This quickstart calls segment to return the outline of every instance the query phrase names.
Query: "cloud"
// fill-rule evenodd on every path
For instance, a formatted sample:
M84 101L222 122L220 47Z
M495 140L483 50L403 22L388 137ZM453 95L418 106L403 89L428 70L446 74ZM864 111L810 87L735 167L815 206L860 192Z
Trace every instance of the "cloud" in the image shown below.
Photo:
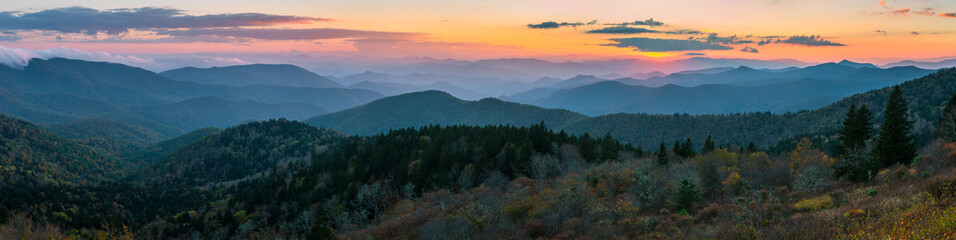
M886 6L886 1L879 1L878 4L884 8L890 8Z
M707 43L729 44L740 44L753 43L753 41L740 38L739 38L735 35L727 37L721 37L716 33L710 33L706 39Z
M753 48L748 46L744 48L739 51L745 52L754 53L759 53L759 51L755 48Z
M928 7L921 10L915 11L913 13L926 16L932 16L936 15L936 9Z
M586 23L576 22L570 23L566 22L558 23L553 21L543 22L539 24L527 24L527 27L534 29L554 29L562 27L574 27L588 25L592 25L596 23L596 20Z
M620 26L615 27L608 27L606 28L587 31L586 33L599 34L630 34L651 33L656 33L660 32L660 31L643 28L639 28Z
M135 65L154 62L153 58L143 58L131 55L120 55L99 51L88 52L73 48L60 47L56 48L47 49L32 51L42 58L47 59L57 57L86 60L91 61L102 61Z
M696 30L677 30L673 31L670 31L664 32L668 34L687 35L698 35L703 34L703 32Z
M398 38L402 39L415 38L424 34L412 33L387 32L324 28L314 29L264 29L232 28L224 29L218 28L216 29L198 29L176 30L168 30L158 31L159 34L174 37L173 40L184 41L229 41L240 42L252 39L259 40L309 40L332 39L355 38L372 38L381 39L386 38L393 39Z
M35 58L48 59L57 57L86 60L91 61L102 61L127 64L130 65L141 65L154 62L153 58L145 58L129 55L119 55L98 51L91 52L83 51L78 49L62 47L38 50L31 50L7 47L0 45L0 64L14 68L21 69L29 64L29 60Z
M28 50L17 48L10 48L0 45L0 65L5 65L12 68L18 69L22 69L28 64L30 59L36 58L40 58L40 56Z
M887 32L884 30L875 30L876 32L883 35L887 35Z
M786 39L777 39L774 43L784 43L788 44L808 46L812 47L823 46L847 46L844 44L838 43L827 40L819 36L812 35L806 36L791 36Z
M902 15L906 15L911 10L908 8L900 8L891 12L894 14Z
M943 17L956 18L956 12L952 12L954 13L940 13L939 15Z
M689 53L687 53L683 55L690 56L702 56L706 55L705 53L691 52Z
M168 8L157 8L151 7L124 9L100 10L82 7L69 7L67 8L58 8L26 13L9 11L0 13L0 29L13 30L39 30L54 31L66 33L84 33L94 35L100 32L105 32L110 35L125 33L132 29L146 30L159 29L243 27L258 26L271 26L285 24L297 24L330 21L330 19L287 15L277 15L258 13L244 13L197 15L187 15L184 10Z
M639 20L631 22L618 23L614 23L606 24L607 25L615 25L625 27L630 25L647 26L653 27L657 26L661 26L665 24L662 22L656 21L652 18L650 18L646 20Z
M636 48L635 50L650 52L686 51L707 50L727 50L734 49L731 47L712 43L693 40L665 39L643 38L636 37L632 38L620 38L608 39L616 43L603 45L606 46L612 46L622 48Z
M914 35L920 35L920 33L915 31L912 31L911 34Z

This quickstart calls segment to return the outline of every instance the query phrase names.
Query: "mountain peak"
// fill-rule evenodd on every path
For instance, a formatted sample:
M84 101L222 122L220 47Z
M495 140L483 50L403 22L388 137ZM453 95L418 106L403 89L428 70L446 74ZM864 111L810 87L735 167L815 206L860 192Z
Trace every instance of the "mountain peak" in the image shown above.
M878 67L872 64L868 63L861 63L850 61L845 59L835 64L839 65L852 67L857 68L878 68Z

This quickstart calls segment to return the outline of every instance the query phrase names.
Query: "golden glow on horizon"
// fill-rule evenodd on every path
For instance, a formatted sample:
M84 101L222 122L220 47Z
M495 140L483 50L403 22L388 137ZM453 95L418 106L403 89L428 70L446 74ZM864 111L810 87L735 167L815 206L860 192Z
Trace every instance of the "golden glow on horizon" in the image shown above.
M28 2L4 2L0 11L18 11L73 6L85 6L99 9L132 8L147 6L167 6L184 10L193 15L248 12L330 18L335 21L274 26L268 28L333 28L388 32L421 33L421 37L394 43L360 44L344 39L297 41L276 41L254 40L242 43L185 42L175 43L149 42L135 43L47 41L30 41L0 42L4 45L36 49L65 46L82 49L122 53L256 52L286 52L290 51L364 54L394 57L411 56L448 57L466 59L506 57L525 57L570 55L603 57L626 56L658 59L669 58L686 58L688 52L698 52L710 57L773 59L789 58L805 61L832 61L842 59L878 59L927 58L956 55L956 18L910 14L893 14L873 1L836 1L822 0L757 2L745 0L711 1L695 0L651 1L609 0L599 3L559 0L508 1L504 0L472 1L413 0L406 1L338 0L320 1L292 0L266 6L258 1L178 1L149 0L144 2L104 1L92 3L68 1L39 0ZM664 22L666 26L650 29L693 30L725 36L752 36L750 40L759 41L760 36L816 35L848 46L829 46L813 47L782 44L759 45L755 43L730 45L734 50L716 50L661 52L643 52L603 45L611 44L610 38L640 37L671 39L687 39L690 35L646 34L589 34L584 31L605 27L604 23L627 22L649 18ZM892 2L893 7L919 9L932 6L939 13L956 12L956 2ZM530 29L526 25L548 21L563 22L586 22L597 19L598 25L549 29ZM760 53L741 52L744 47L756 48ZM692 37L706 38L706 34Z

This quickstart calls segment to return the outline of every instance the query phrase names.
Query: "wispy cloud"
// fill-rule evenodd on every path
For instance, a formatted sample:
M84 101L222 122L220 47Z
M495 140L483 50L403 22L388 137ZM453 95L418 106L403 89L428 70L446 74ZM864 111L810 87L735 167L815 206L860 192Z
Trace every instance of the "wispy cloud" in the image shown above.
M37 58L47 59L57 57L95 61L104 61L135 65L141 65L155 62L152 58L129 55L121 55L98 51L83 51L78 49L62 47L38 50L30 50L18 48L6 47L0 44L0 65L5 65L14 68L21 69L27 65L30 59Z
M189 15L183 10L168 8L157 8L151 7L124 9L100 10L83 7L68 7L51 9L34 12L20 12L16 11L0 12L0 29L11 30L39 30L54 31L66 33L84 33L94 35L101 32L111 35L115 35L127 32L131 29L146 30L161 29L242 27L259 26L271 26L285 24L297 24L330 21L330 19L287 15L278 15L258 13L242 13L199 15Z
M651 33L656 33L660 32L660 31L643 28L628 27L622 26L615 27L610 27L599 29L587 31L586 33L599 34L630 34Z
M844 44L834 42L824 39L820 36L812 35L807 36L805 35L798 36L791 36L785 39L777 39L774 43L781 43L797 45L808 46L812 47L825 46L847 46Z
M663 26L664 24L665 23L659 21L655 21L653 18L651 18L644 20L639 20L631 22L617 23L609 23L604 25L615 25L625 27L630 25L645 26L655 27L658 26Z
M904 15L910 12L910 9L908 8L900 8L891 12L894 14L900 15Z
M955 18L956 18L956 12L952 12L954 13L940 13L940 16L944 17Z
M710 33L706 39L706 41L710 43L727 44L740 44L753 43L753 41L740 38L735 35L726 37L721 37L716 33Z
M936 9L934 8L929 7L919 10L913 12L913 13L926 16L932 16L936 15Z
M207 41L212 38L229 41L230 40L237 41L253 39L258 40L311 40L352 38L391 39L406 39L423 36L424 34L353 30L345 29L331 29L327 28L315 29L266 29L231 28L225 29L219 28L215 29L162 30L157 33L170 36L182 41Z
M622 48L635 48L635 50L650 52L688 51L707 50L729 50L734 49L731 47L707 42L692 40L668 39L645 38L637 37L632 38L618 38L608 39L614 43L604 45Z
M559 23L554 21L549 21L538 24L527 24L527 27L534 29L554 29L562 27L575 27L579 26L592 25L596 24L596 20L587 23L579 22L563 22Z
M753 48L748 46L744 48L739 51L745 52L754 53L759 53L759 51L755 48Z

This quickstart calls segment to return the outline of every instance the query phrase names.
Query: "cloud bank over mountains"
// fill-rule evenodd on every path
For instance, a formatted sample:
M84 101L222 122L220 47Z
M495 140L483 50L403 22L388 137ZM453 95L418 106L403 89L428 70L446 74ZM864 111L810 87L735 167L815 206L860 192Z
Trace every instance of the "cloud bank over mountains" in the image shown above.
M155 59L139 57L131 55L120 55L97 51L90 52L84 51L78 49L62 47L38 50L30 50L19 48L7 47L0 44L0 65L4 65L16 69L21 69L29 64L30 59L38 58L42 59L46 59L58 57L94 61L101 61L119 63L136 66L142 66L145 64L153 63Z

